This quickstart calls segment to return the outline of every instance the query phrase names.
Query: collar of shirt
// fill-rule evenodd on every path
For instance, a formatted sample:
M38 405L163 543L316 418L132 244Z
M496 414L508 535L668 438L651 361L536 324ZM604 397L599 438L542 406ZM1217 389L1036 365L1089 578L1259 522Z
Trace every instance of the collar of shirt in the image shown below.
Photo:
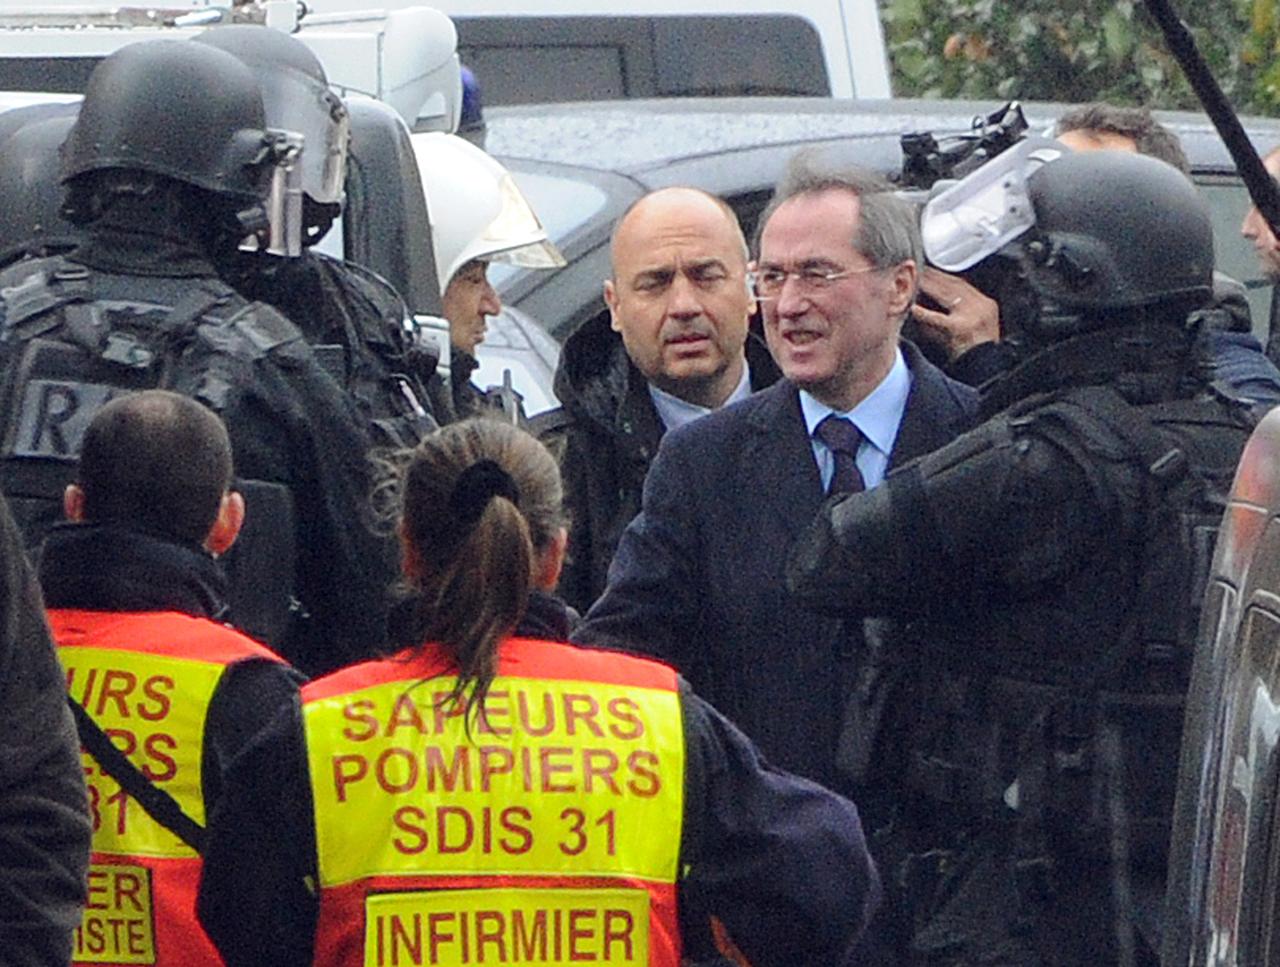
M889 457L899 431L911 385L911 374L899 347L892 368L874 390L849 411L837 411L817 400L805 390L799 390L800 405L821 477L824 493L829 487L834 471L834 459L828 447L814 436L814 431L820 421L831 414L851 420L863 434L864 440L855 459L867 488L875 487L883 480L888 468Z
M712 412L712 408L706 407L691 403L660 389L650 382L647 389L660 419L667 430L672 430L691 422ZM722 405L726 406L746 398L751 394L750 374L749 366L744 363L742 375L738 384Z

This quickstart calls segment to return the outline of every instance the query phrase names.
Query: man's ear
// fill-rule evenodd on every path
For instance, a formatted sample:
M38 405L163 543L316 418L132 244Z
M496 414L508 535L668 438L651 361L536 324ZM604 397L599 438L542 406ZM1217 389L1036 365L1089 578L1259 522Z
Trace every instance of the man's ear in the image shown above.
M84 508L85 496L83 490L77 484L72 483L65 488L63 498L63 508L66 519L73 522L79 523L84 521Z
M566 557L568 541L568 532L562 526L547 545L537 555L534 566L534 584L539 590L554 591L559 581Z
M918 285L918 272L916 264L913 260L908 259L894 267L890 281L893 290L890 299L890 312L896 316L905 316L914 300Z
M615 284L612 279L606 279L603 284L603 297L610 313L611 329L616 332L621 332L621 327L619 321L617 309L618 305L618 297Z
M237 491L228 491L223 495L219 508L218 514L203 543L205 548L216 557L225 553L235 542L243 525L246 511L244 497Z

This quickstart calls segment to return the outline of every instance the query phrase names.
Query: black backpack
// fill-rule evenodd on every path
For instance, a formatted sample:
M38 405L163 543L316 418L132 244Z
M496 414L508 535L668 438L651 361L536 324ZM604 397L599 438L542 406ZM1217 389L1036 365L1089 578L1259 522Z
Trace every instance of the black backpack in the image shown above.
M114 397L158 387L192 396L221 413L229 388L209 373L222 371L213 355L252 357L273 338L256 321L262 307L246 302L218 280L192 279L172 307L145 300L98 299L89 268L57 256L17 263L0 271L0 413L5 414L0 461L0 488L8 498L29 550L35 554L48 529L62 518L62 494L73 477L83 435L97 411ZM239 628L266 642L280 641L289 621L294 585L294 508L288 487L273 481L237 480L249 511L239 540L226 559L233 619Z

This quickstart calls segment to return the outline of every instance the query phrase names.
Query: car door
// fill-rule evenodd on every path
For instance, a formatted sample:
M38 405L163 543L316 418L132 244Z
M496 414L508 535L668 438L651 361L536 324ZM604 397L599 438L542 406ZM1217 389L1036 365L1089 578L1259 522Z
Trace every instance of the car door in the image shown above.
M1280 965L1280 756L1280 410L1272 412L1258 427L1243 454L1219 538L1214 567L1204 607L1188 697L1170 860L1163 961L1167 965Z

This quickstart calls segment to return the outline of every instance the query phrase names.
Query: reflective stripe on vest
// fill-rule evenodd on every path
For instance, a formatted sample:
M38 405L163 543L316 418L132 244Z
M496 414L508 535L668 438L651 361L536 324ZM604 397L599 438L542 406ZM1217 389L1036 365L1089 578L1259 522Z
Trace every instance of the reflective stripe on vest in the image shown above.
M202 825L206 820L201 781L205 722L208 706L226 666L248 658L281 659L240 633L207 620L170 612L122 613L53 609L48 615L70 692L142 773L171 795L188 816ZM198 855L156 822L82 751L94 831L87 906L73 946L74 964L221 965L221 960L195 919L195 905L201 865Z
M510 639L501 647L498 674L467 737L460 709L441 704L457 680L439 649L359 665L311 683L303 689L303 715L315 813L320 899L314 963L323 967L582 963L677 966L680 961L676 895L684 793L684 734L676 674L666 666L639 658L526 639Z

